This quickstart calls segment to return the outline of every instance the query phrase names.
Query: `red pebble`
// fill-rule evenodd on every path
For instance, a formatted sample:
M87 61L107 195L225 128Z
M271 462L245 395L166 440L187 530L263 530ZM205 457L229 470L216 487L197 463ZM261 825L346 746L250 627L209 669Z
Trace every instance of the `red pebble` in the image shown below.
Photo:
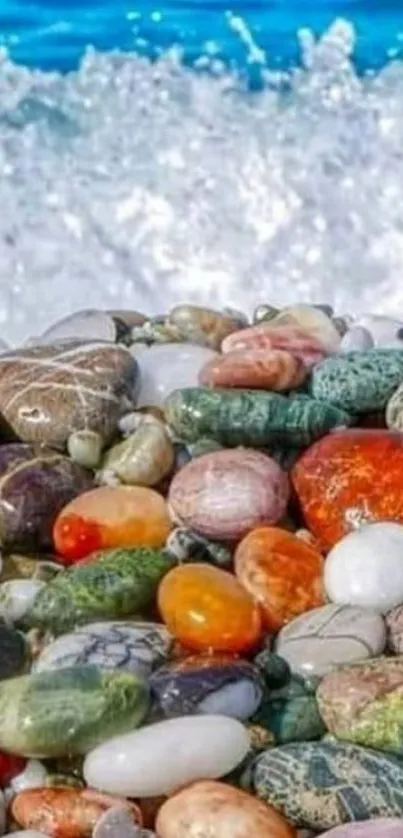
M102 533L101 529L97 523L90 520L87 520L78 515L72 514L73 515L58 518L55 524L53 532L53 538L56 550L63 564L70 565L79 561L96 551L102 548L103 544Z

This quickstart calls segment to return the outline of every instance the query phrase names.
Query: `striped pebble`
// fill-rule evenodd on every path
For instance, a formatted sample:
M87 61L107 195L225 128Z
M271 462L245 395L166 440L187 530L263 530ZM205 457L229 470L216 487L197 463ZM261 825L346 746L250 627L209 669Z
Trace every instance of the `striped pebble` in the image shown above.
M281 391L293 389L299 387L306 377L307 370L302 360L289 352L281 350L251 349L247 350L236 350L212 359L202 369L199 375L199 383L211 387L235 387Z
M327 353L322 344L313 336L299 326L289 325L282 325L274 326L270 322L256 325L236 332L226 338L222 344L222 352L226 354L235 350L249 350L253 349L268 350L284 350L301 359L308 368L323 360Z

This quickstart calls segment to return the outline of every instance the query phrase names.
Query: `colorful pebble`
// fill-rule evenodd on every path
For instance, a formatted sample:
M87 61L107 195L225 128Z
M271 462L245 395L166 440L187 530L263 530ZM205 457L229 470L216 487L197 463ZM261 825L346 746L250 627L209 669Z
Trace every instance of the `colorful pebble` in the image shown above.
M285 391L300 387L307 375L307 369L301 359L288 352L280 350L240 350L221 355L208 362L199 373L199 384L211 387L230 387L258 389L278 391Z

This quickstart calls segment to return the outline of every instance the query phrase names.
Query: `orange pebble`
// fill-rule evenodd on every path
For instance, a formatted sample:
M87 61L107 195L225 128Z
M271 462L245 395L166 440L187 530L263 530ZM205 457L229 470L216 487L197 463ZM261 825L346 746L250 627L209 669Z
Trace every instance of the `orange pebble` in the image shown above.
M171 632L179 642L190 649L201 651L243 652L254 647L260 638L262 627L260 610L236 578L230 573L208 565L196 564L178 566L169 572L161 582L158 594L158 605L164 621Z
M296 535L276 527L263 527L251 531L238 545L235 555L235 569L238 579L261 606L265 624L270 631L276 631L293 618L304 612L324 604L324 598L322 578L323 574L323 559L319 552Z
M53 537L56 550L60 556L64 557L66 563L75 562L100 549L109 548L146 546L159 547L163 545L171 528L171 524L165 500L154 490L141 487L125 486L115 487L103 486L87 492L77 497L62 510L56 520L53 531Z
M277 391L288 390L300 386L307 374L307 370L302 360L289 352L281 350L259 349L234 351L218 356L207 362L198 375L200 384L212 387L232 387L262 389Z
M142 825L142 816L140 808L135 804L124 799L94 791L90 789L76 789L64 788L47 788L29 789L19 792L13 800L11 807L12 815L16 822L24 828L41 831L52 838L90 838L93 829L100 816L108 809L118 806L124 806L131 811L134 823Z
M161 808L157 818L156 827L159 838L236 838L294 838L296 831L275 809L243 791L220 782L204 781L193 784L171 797Z

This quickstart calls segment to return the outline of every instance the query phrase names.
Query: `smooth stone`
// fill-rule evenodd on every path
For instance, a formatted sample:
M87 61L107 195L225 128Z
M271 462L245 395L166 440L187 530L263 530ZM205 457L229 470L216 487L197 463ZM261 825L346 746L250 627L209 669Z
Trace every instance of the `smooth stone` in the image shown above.
M52 548L52 528L55 517L67 503L92 486L92 478L90 473L64 456L47 448L42 448L25 444L9 443L0 446L0 541L3 549L8 552L18 550L34 552L42 552Z
M316 365L312 372L310 387L311 395L316 399L325 401L329 404L353 414L365 413L384 410L389 400L403 379L403 351L395 349L383 349L375 348L364 352L352 352L327 359Z
M299 676L292 675L287 683L280 688L271 690L265 698L257 712L253 718L253 722L266 728L274 735L275 743L279 745L291 742L315 740L320 738L325 732L325 727L320 715L315 694L317 685L310 683Z
M282 628L276 638L275 649L289 664L293 672L307 677L314 676L321 677L339 665L346 663L380 655L385 648L386 636L385 623L379 614L366 608L330 604L310 611L298 617Z
M0 584L0 618L4 619L6 623L15 623L22 619L31 607L39 591L43 589L46 583L36 579L18 579L13 581L8 581Z
M401 761L386 754L343 742L327 741L290 744L269 750L257 759L253 769L253 787L258 797L273 806L294 824L319 832L325 831L343 823L380 817L403 817L403 766Z
M347 535L333 547L327 557L324 572L324 584L328 597L335 603L373 609L379 613L384 614L403 602L403 525L391 522L382 522L366 525Z
M86 430L72 432L67 441L67 450L69 455L73 461L86 468L91 469L97 468L100 462L101 458L103 443L101 436L97 432Z
M173 530L168 537L166 542L165 549L174 556L178 563L189 563L193 561L203 561L223 569L230 569L232 565L232 552L230 548L224 544L209 540L188 528L182 527L178 527Z
M84 626L68 634L63 635L45 647L34 663L33 671L38 672L57 670L79 665L95 665L105 669L124 669L147 679L154 669L161 666L169 657L173 644L173 638L164 625L150 622L123 622L105 621Z
M24 617L24 627L48 630L55 635L63 634L80 626L99 620L114 620L129 617L152 603L161 580L174 564L172 557L163 551L144 548L99 551L88 560L72 567L68 572L59 574L39 593L31 609Z
M398 605L386 614L385 620L387 632L387 649L399 655L403 653L403 605Z
M376 818L376 819L339 826L323 834L322 838L403 838L403 819L387 818Z
M124 484L151 487L157 484L170 473L174 464L174 450L173 445L163 425L155 421L143 421L139 428L125 439L115 445L107 451L103 459L101 470L98 474L98 481L107 483L112 477Z
M329 732L338 738L371 748L389 752L399 756L403 756L403 657L380 657L360 663L345 666L325 676L318 687L317 696L320 713Z
M217 353L208 348L191 344L176 344L158 345L153 346L138 356L141 382L137 403L137 407L148 406L162 407L166 399L172 391L178 388L197 386L199 372L206 362L216 357Z
M343 353L347 353L353 351L357 351L364 352L374 347L374 341L370 332L362 326L354 326L346 332L341 341L339 349Z
M24 442L44 444L63 451L71 433L77 430L91 430L99 433L104 443L108 443L115 435L119 418L135 406L138 381L138 365L127 348L104 342L84 342L72 341L17 350L0 356L0 411L5 421L13 433Z
M403 466L403 436L400 432L385 430L371 430L354 428L330 434L314 444L300 456L291 471L293 485L306 525L318 541L322 549L327 552L349 532L364 524L379 521L403 522L403 495L401 491L401 477Z
M281 325L293 325L299 327L315 338L325 349L329 353L334 353L338 351L340 343L340 335L333 323L331 318L332 314L332 309L326 311L319 307L307 304L299 303L282 309L274 318L271 322L272 326Z
M92 838L153 838L154 834L151 831L143 829L134 823L132 817L125 807L114 807L105 811L98 820L92 832Z
M307 376L307 369L302 360L288 352L281 350L266 350L253 349L249 350L239 350L223 354L205 364L199 374L199 384L211 387L229 387L259 389L277 391L286 391L299 388Z
M399 332L403 327L403 321L390 317L382 315L368 314L360 317L356 324L363 327L369 331L376 346L383 348L396 348L403 347L402 336L399 336Z
M212 782L199 782L175 795L163 804L157 816L156 828L159 838L293 838L295 834L293 829L275 810L242 791L222 783Z
M82 666L55 671L30 674L0 682L0 748L17 755L35 758L46 758L84 754L114 736L131 730L143 721L149 707L149 693L146 682L125 670L104 671L93 666Z
M38 760L32 759L27 762L25 769L11 780L10 785L14 794L27 789L43 787L46 783L48 772L44 765Z
M128 797L150 797L171 794L183 786L202 779L216 779L230 773L247 755L250 744L248 732L239 721L222 716L207 715L203 716L189 716L163 721L110 740L87 755L84 764L84 778L89 786L111 793L118 793Z
M305 395L293 395L286 397L282 394L253 390L190 388L172 391L165 403L165 412L168 423L176 434L186 442L194 442L203 437L209 437L228 447L268 448L272 445L279 443L283 446L305 446L334 429L349 426L352 418L345 412L325 402L320 402Z
M205 537L220 540L236 540L247 532L262 523L274 523L280 519L285 512L288 500L288 485L287 476L273 460L262 453L249 450L223 450L199 457L182 468L173 478L168 495L168 503L175 520Z
M261 349L272 350L278 349L284 350L301 359L307 368L310 369L328 354L322 342L307 330L294 323L290 323L282 325L272 320L268 322L262 322L256 325L243 329L228 336L222 343L222 352L226 354L235 350Z
M193 656L161 667L150 676L149 683L156 713L169 718L193 713L198 714L221 715L246 721L256 712L263 698L263 685L259 672L248 661L220 656Z
M50 344L71 339L93 340L110 342L115 343L117 335L117 329L116 324L112 316L106 312L94 309L88 309L73 313L51 325L37 340L37 344Z
M4 624L0 620L0 679L8 679L19 674L23 669L28 657L28 646L23 634Z
M232 310L221 312L212 309L186 304L182 304L174 307L170 312L168 318L168 324L177 328L184 339L193 343L209 347L218 350L224 338L245 325L245 319L243 314Z
M266 686L269 690L275 690L284 686L290 681L292 673L289 664L284 658L277 654L270 651L271 639L269 638L266 642L269 647L264 649L258 653L254 659L254 663L258 668L265 682Z

